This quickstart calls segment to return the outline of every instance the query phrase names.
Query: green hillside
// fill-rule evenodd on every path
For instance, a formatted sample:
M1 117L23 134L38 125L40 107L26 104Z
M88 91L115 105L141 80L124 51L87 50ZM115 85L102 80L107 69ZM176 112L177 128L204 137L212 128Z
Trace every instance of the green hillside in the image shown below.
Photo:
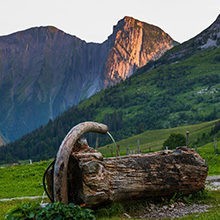
M219 120L213 120L215 121L206 122L198 124L176 127L168 129L149 130L137 135L118 141L116 139L116 144L120 146L120 154L122 155L126 154L126 149L133 150L131 151L137 152L139 144L142 153L146 153L150 151L154 151L161 150L163 146L164 141L168 138L171 133L179 133L185 135L188 130L189 132L189 146L195 148L201 147L204 143L207 143L213 140L213 138L211 134L213 129L218 122L219 124ZM112 147L114 156L116 152L114 143L112 143L98 149L104 156L111 156L112 151ZM219 133L216 137L220 135Z
M146 130L168 128L207 121L220 118L220 48L202 50L182 61L160 66L153 70L135 75L123 82L115 86L100 92L89 99L82 102L77 106L72 108L57 118L54 122L50 121L45 127L40 128L16 142L9 145L0 150L0 161L10 161L16 159L29 159L30 157L35 160L45 159L54 156L62 140L70 128L80 122L90 120L102 122L108 125L111 132L117 140L141 133ZM110 140L108 138L102 140L100 144L107 144ZM89 140L94 143L95 140Z

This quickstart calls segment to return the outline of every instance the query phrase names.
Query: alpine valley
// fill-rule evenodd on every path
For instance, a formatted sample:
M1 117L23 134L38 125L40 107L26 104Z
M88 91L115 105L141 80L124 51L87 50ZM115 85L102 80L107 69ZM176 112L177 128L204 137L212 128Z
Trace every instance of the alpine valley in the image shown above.
M23 94L27 95L27 100L22 96L13 96L17 100L23 101L25 107L20 109L22 113L26 112L37 118L36 114L40 111L40 102L42 106L41 118L48 119L58 114L62 111L52 107L67 106L74 104L87 97L91 97L72 107L54 120L50 120L47 125L41 127L13 143L0 148L0 161L34 158L36 160L47 158L54 156L62 140L71 127L83 121L91 120L106 123L116 140L123 139L150 129L158 129L198 123L205 121L209 121L220 118L220 15L216 20L205 30L190 40L170 48L177 43L166 34L156 27L148 25L127 17L120 21L107 41L98 46L109 52L101 54L97 49L94 56L104 57L106 62L102 63L96 59L93 63L93 69L97 69L97 74L86 75L69 72L63 72L64 76L68 73L68 83L64 84L60 73L54 78L60 82L55 87L51 78L56 69L59 69L61 60L65 61L70 66L75 65L82 71L80 64L82 59L67 59L67 53L61 53L63 45L57 44L52 53L57 53L57 58L52 59L49 55L51 50L48 46L44 49L49 54L40 71L47 71L47 75L31 73L39 77L34 83L30 77L29 81L21 80L26 86ZM47 38L52 38L56 42L58 35L64 36L65 34L55 29L40 28L47 32ZM68 87L74 95L74 91L80 92L78 98L67 105L65 101L66 93ZM9 97L13 94L11 84L5 84L0 93L3 99L8 103L5 97ZM58 96L43 95L43 91L50 91ZM82 78L84 83L77 87L78 77ZM88 60L88 67L93 55L82 60ZM2 91L8 91L8 96L2 96ZM11 139L20 136L11 133ZM37 57L33 56L32 61L37 63ZM93 94L102 88L107 88L94 95ZM28 52L31 46L24 45ZM16 71L12 67L8 64L8 69ZM97 44L87 44L81 43L92 47ZM33 90L26 89L33 84ZM40 100L38 104L34 105L36 99ZM9 109L3 108L4 111L10 113ZM70 39L80 40L68 35ZM136 42L134 48L130 42ZM18 78L17 74L8 74ZM74 60L75 63L70 65L69 62ZM104 138L102 144L108 143ZM26 122L31 124L30 117ZM24 120L23 116L16 120ZM20 84L16 85L22 91ZM59 90L61 85L65 90ZM154 52L149 53L150 47ZM36 31L41 29L34 29L29 31ZM168 50L162 57L164 50ZM5 128L1 123L1 129ZM12 34L11 38L17 36ZM66 45L69 41L64 41ZM82 50L78 47L78 52ZM43 115L47 113L47 118ZM154 40L148 41L149 38ZM14 110L18 111L19 107ZM28 104L30 99L30 107Z

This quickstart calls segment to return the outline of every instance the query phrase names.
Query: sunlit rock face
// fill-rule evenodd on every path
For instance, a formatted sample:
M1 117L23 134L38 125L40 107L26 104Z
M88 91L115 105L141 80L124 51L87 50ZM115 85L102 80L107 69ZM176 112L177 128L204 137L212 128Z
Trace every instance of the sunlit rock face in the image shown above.
M141 67L150 61L155 60L161 57L165 52L171 48L176 44L171 37L159 28L155 26L145 23L141 22L130 17L125 17L124 19L120 20L114 28L113 33L109 38L109 40L113 41L113 45L110 51L109 55L107 59L105 73L105 86L111 85L117 83L122 80L124 80L133 74L137 68Z
M54 27L37 27L22 31L6 36L0 36L0 131L7 140L14 140L53 119L71 106L77 104L82 100L87 98L104 88L117 83L132 75L137 68L145 65L148 61L158 59L164 52L172 47L175 43L167 34L157 27L139 21L129 17L125 17L114 27L113 32L104 43L88 43L74 36L69 35Z

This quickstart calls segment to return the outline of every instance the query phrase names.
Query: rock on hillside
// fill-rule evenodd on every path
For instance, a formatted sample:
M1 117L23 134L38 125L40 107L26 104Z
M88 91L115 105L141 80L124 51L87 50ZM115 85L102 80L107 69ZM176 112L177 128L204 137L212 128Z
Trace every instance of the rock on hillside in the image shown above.
M54 27L38 27L19 32L6 36L0 37L0 129L5 137L10 140L16 139L52 119L73 105L78 104L80 100L87 98L103 88L116 83L132 75L135 70L145 64L150 60L154 60L160 57L164 52L172 47L176 42L168 35L159 28L139 21L129 17L125 17L114 27L113 34L109 36L107 40L100 44L96 43L88 43L74 36L69 35Z

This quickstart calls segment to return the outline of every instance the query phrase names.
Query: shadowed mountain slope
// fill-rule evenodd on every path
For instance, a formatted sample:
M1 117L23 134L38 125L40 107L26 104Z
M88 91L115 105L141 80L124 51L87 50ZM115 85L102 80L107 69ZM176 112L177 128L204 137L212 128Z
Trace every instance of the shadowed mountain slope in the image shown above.
M0 130L7 139L14 140L40 126L48 122L49 119L53 119L71 106L77 104L82 100L87 98L104 88L111 86L131 76L137 68L141 67L151 60L156 60L168 50L176 44L170 36L157 27L134 19L130 17L125 17L114 26L113 33L109 36L107 40L100 44L96 43L88 43L74 36L69 35L54 27L38 27L19 32L6 36L0 36Z

